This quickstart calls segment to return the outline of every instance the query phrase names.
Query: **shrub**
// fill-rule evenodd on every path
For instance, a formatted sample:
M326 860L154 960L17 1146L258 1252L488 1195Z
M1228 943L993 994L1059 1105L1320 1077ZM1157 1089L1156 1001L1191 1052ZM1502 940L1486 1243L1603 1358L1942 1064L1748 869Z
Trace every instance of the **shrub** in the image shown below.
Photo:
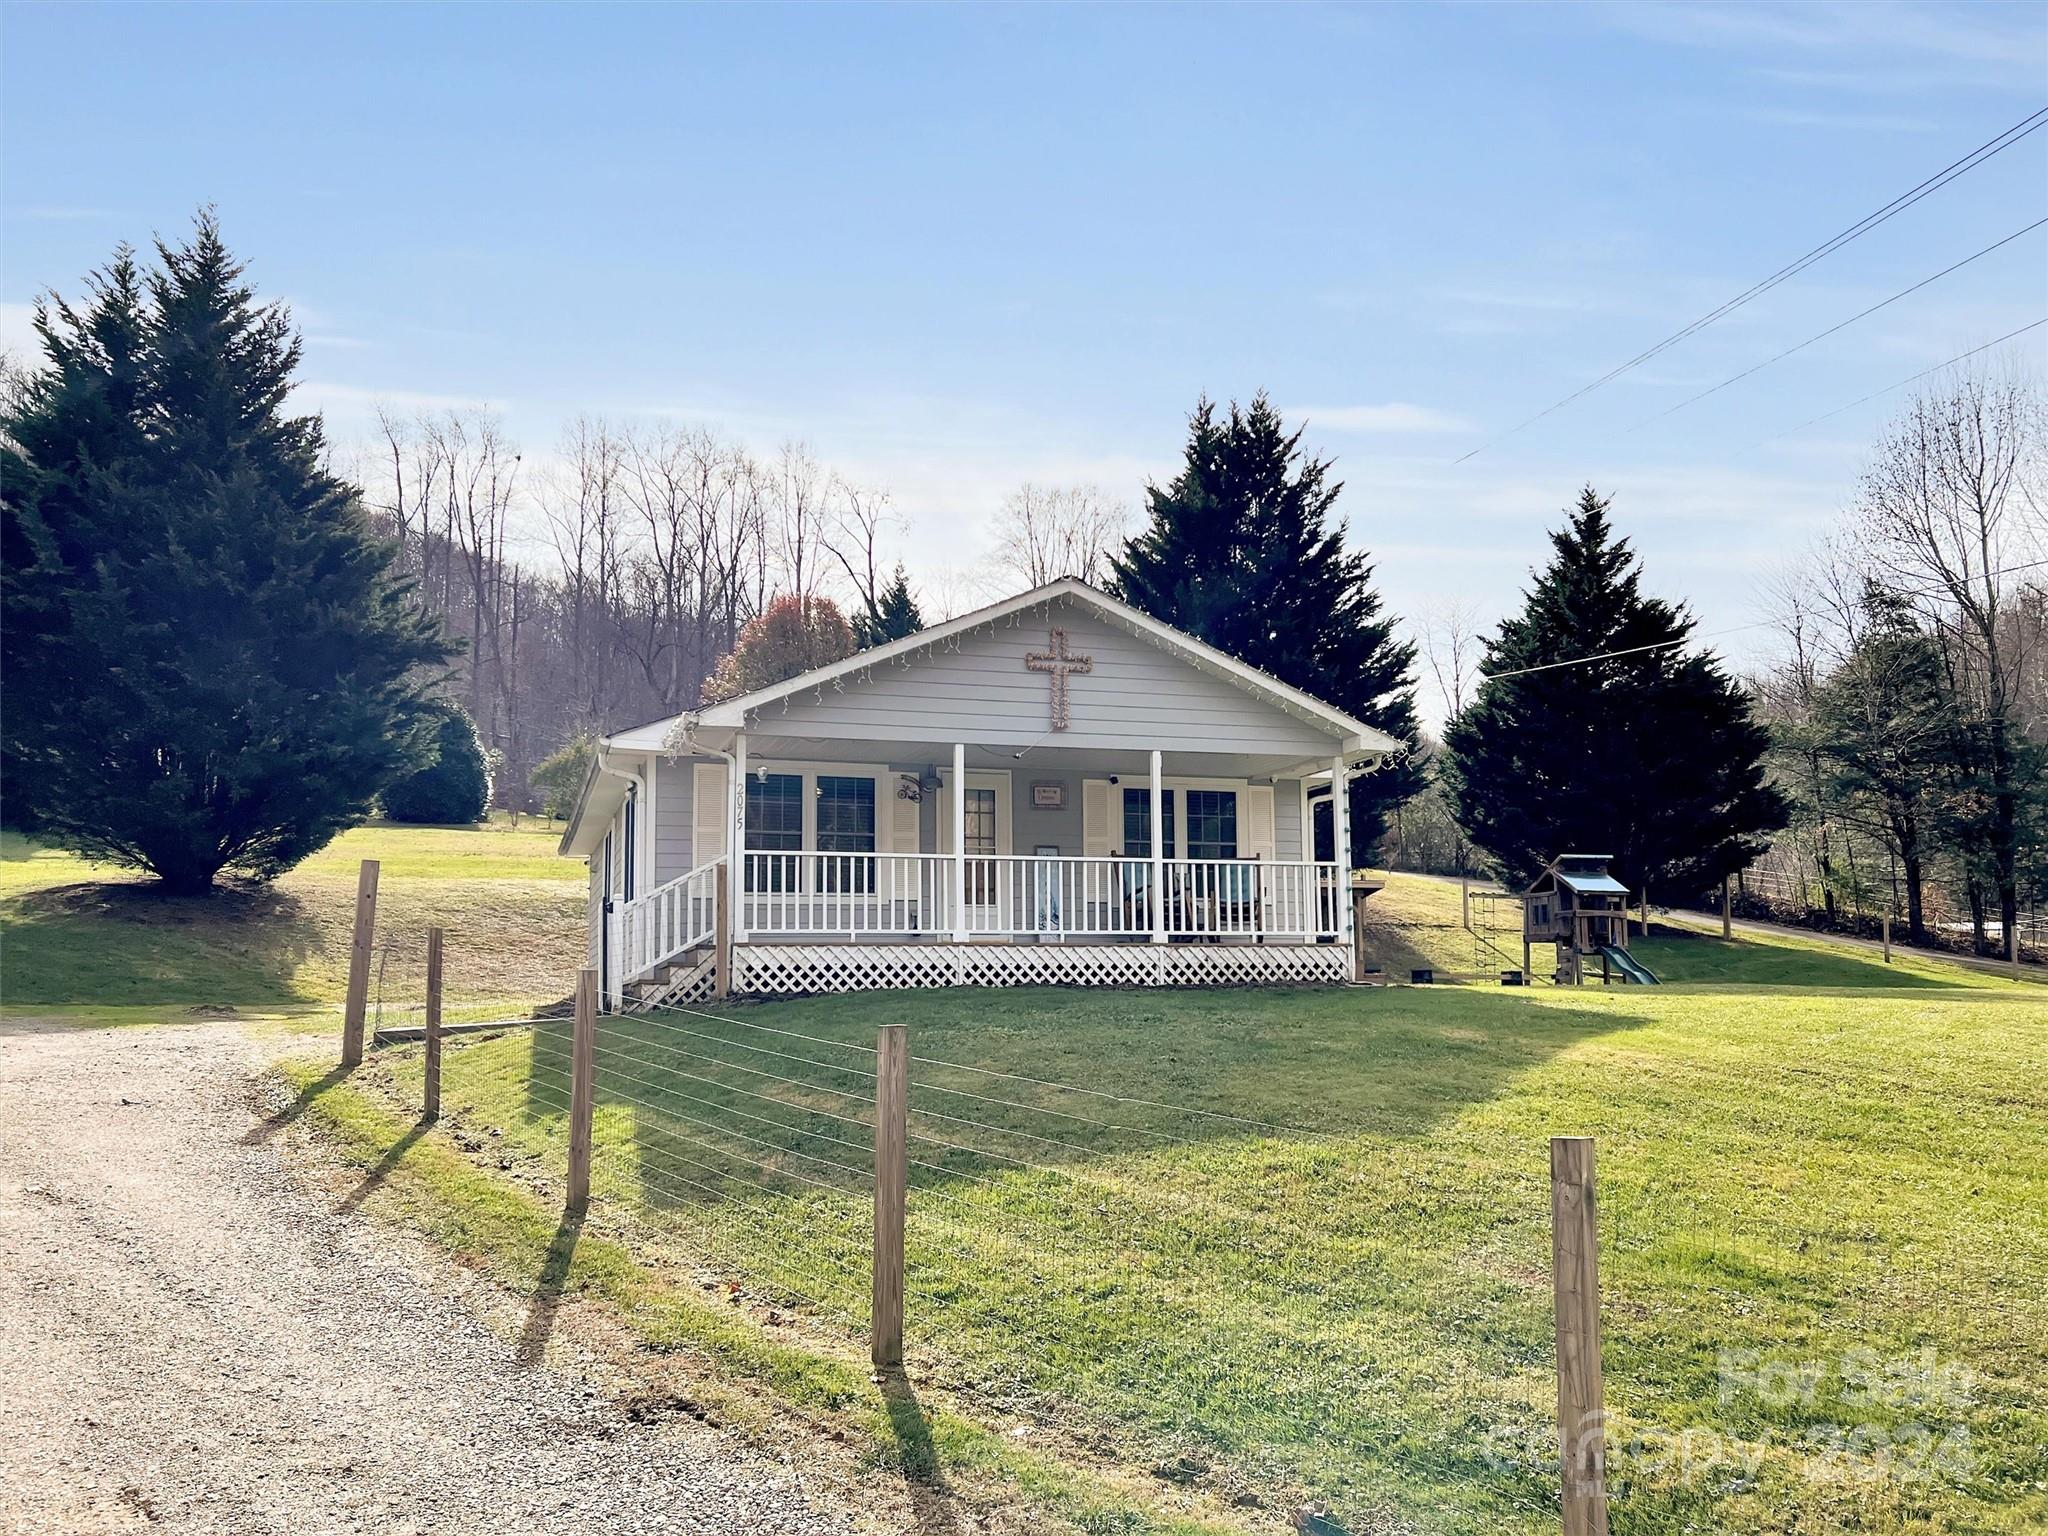
M459 705L443 700L428 705L429 712L439 720L434 732L435 756L426 767L392 782L379 796L383 812L389 820L408 823L449 825L481 822L487 814L491 792L491 773L473 721Z

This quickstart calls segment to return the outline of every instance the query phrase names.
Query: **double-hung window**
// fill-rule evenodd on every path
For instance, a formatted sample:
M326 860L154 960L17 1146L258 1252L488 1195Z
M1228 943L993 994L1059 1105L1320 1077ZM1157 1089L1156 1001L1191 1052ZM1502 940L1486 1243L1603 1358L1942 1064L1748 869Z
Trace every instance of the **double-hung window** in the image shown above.
M1187 855L1191 859L1235 860L1238 856L1238 812L1237 795L1234 790L1209 790L1191 789L1184 791Z
M746 781L745 847L751 856L747 860L746 889L778 892L798 889L797 866L803 846L803 777L796 773L749 774Z
M1150 810L1151 794L1149 787L1139 788L1125 787L1123 793L1123 851L1126 857L1149 859L1151 854ZM1167 789L1163 794L1163 851L1166 858L1175 857L1175 792Z
M817 851L822 855L872 855L876 850L876 784L874 778L820 774L816 780L816 805ZM821 857L818 861L818 890L830 893L866 893L873 890L874 863L871 857L847 858Z

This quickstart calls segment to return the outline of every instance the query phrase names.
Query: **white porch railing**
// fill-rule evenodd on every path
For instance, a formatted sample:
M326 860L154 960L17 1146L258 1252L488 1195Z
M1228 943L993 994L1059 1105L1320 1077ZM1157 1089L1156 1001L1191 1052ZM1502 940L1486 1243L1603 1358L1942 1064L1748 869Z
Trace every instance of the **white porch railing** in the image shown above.
M1162 913L1154 912L1154 867L1148 859L1029 855L971 856L959 862L950 854L887 854L753 851L742 855L741 920L747 937L797 935L868 939L947 938L960 929L976 937L1149 938L1160 924L1168 938L1224 938L1314 941L1339 935L1344 893L1341 869L1335 862L1170 859L1163 862ZM955 892L964 876L964 903L956 905Z
M624 904L618 915L619 975L622 980L635 980L672 958L713 940L716 929L717 876L724 861L721 857Z

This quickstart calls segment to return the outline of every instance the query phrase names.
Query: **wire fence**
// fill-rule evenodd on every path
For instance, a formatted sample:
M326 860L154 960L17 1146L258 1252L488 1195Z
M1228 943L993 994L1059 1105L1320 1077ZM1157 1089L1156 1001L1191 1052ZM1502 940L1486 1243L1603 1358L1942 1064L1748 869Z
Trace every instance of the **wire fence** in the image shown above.
M526 949L550 955L579 952L586 940L581 924L567 922L520 936L521 961L508 962L503 945L476 931L457 927L446 929L440 1004L443 1024L464 1026L570 1016L573 1003L566 988L545 969L525 960ZM372 1038L416 1038L426 1022L427 1000L426 962L429 927L423 924L387 922L379 927L371 946L365 992L365 1027Z
M1800 849L1783 843L1737 875L1732 895L1736 916L1844 932L1868 938L1878 937L1889 915L1894 942L1907 942L1909 921L1908 902L1903 882L1895 873L1855 879L1838 872L1831 880L1818 872ZM1962 952L1974 948L1980 917L1987 949L2005 955L2008 941L1996 899L1988 897L1984 911L1978 915L1943 882L1931 879L1922 890L1921 920L1929 945ZM2036 958L2048 953L2048 917L2030 894L2018 904L2013 930L2024 958Z
M1559 1504L1557 1338L1551 1269L1552 1201L1537 1131L1484 1115L1444 1140L1417 1134L1409 1105L1444 1085L1410 1078L1401 1059L1341 1064L1353 1078L1386 1072L1391 1130L1357 1107L1325 1117L1312 1091L1270 1116L1271 1086L1126 1059L1083 1081L1057 1049L1005 1054L996 1032L955 1026L910 1036L903 1132L905 1361L917 1379L1008 1437L1078 1459L1110 1457L1247 1511L1285 1505L1301 1530L1404 1528L1513 1532L1555 1529ZM1605 1152L1597 1226L1609 1344L1608 1473L1631 1529L1719 1529L1731 1498L1889 1530L1909 1506L1947 1519L2006 1483L2048 1476L2048 1454L2013 1449L2048 1424L2048 1342L2029 1299L2048 1293L2048 1234L2024 1230L2026 1179L1992 1172L1948 1203L1889 1193L1848 1161L1867 1116L1895 1119L1905 1191L1931 1179L1907 1154L1915 1136L1953 1166L1952 1136L2004 1136L2011 1096L1956 1063L1937 1117L1925 1081L1887 1076L1881 1053L1837 1082L1821 1062L1787 1065L1762 1084L1751 1062L1638 1058L1629 1090L1638 1107L1721 1105L1692 1144L1639 1132ZM592 1217L721 1302L849 1352L870 1336L877 1252L877 1108L887 1065L871 1034L872 1006L821 1009L674 1007L596 1018L589 1051ZM576 1056L572 1021L553 1015L531 1025L450 1037L442 1059L442 1126L465 1151L556 1195L567 1177ZM412 1046L383 1053L396 1091L412 1093ZM1986 1384L1984 1362L2003 1354L2020 1380Z
M1630 1161L1619 1147L1603 1150L1600 1218L1603 1315L1609 1320L1607 1454L1619 1529L1815 1529L1873 1531L2030 1529L2047 1508L2040 1477L2048 1468L2048 1347L2037 1300L2048 1293L2048 1234L2025 1214L2037 1198L2027 1177L1954 1180L1957 1149L1978 1137L2002 1146L2015 1106L1998 1087L1948 1081L1935 1096L1926 1080L1818 1063L1767 1079L1688 1061L1682 1075L1694 1130ZM1553 1448L1539 1435L1509 1453L1541 1465ZM1711 1127L1696 1126L1703 1090L1723 1106ZM1870 1146L1865 1127L1892 1126L1884 1146ZM1781 1524L1755 1525L1750 1510L1772 1510Z
M1404 1245L1398 1211L1413 1192L1374 1187L1347 1137L1207 1106L1045 1077L921 1049L911 1039L905 1115L903 1284L907 1362L918 1378L1021 1441L1136 1460L1167 1484L1189 1484L1254 1508L1290 1488L1339 1517L1483 1475L1492 1507L1534 1517L1555 1503L1554 1472L1486 1464L1489 1449L1458 1427L1473 1413L1530 1420L1550 1372L1541 1170L1532 1164L1508 1234L1512 1276L1451 1271ZM855 1344L868 1336L874 1280L877 1048L836 1028L787 1028L739 1011L669 1007L595 1021L590 1176L594 1212L708 1292L775 1322ZM529 1028L449 1038L442 1064L442 1123L461 1147L552 1187L566 1175L572 1093L572 1024L552 1018ZM1468 1170L1444 1167L1442 1189L1465 1186ZM1386 1329L1390 1308L1417 1326Z

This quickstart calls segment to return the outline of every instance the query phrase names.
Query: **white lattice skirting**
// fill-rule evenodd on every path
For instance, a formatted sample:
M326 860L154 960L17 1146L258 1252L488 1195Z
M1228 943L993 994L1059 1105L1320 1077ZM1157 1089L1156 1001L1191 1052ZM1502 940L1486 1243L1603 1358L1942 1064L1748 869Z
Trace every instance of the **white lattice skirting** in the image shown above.
M679 972L660 990L637 998L629 1007L635 1010L667 1005L686 1005L708 1001L715 995L716 969L714 960L707 957L694 966Z
M766 996L906 988L1042 985L1109 987L1216 987L1342 983L1346 978L1345 951L1337 945L980 945L970 944L840 945L750 943L734 947L734 989L741 993Z

